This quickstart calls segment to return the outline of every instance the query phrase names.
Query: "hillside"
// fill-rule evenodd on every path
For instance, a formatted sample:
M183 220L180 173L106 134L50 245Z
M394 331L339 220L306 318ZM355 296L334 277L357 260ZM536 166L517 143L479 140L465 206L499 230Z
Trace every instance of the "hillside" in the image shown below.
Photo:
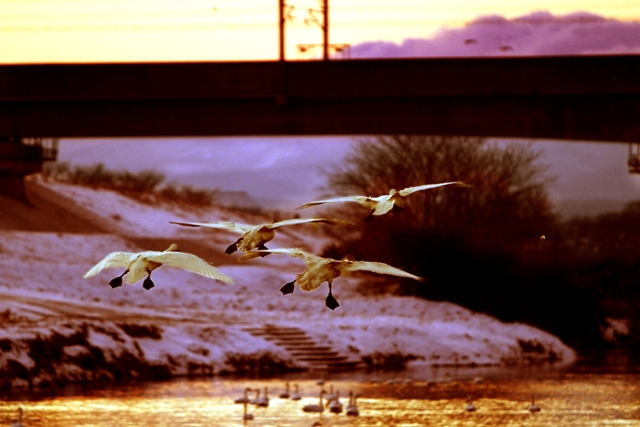
M62 218L85 227L83 232L27 230L1 230L0 251L0 318L0 387L139 378L162 379L180 375L274 372L310 367L309 363L268 337L251 331L267 325L302 329L318 346L327 347L359 366L398 368L408 365L491 366L553 362L564 365L575 361L575 352L546 332L519 323L506 324L450 303L391 296L363 296L356 292L357 285L374 286L389 279L369 273L337 278L333 291L341 305L334 312L325 307L326 285L309 294L298 289L285 297L277 290L305 268L303 262L279 254L238 264L237 255L227 256L221 252L239 236L226 232L185 228L172 225L168 221L231 221L247 223L269 222L273 219L217 208L197 208L167 204L144 204L111 191L47 182L34 175L28 181L30 199L50 218ZM81 279L85 272L112 251L163 250L172 242L207 259L236 280L232 286L177 269L163 267L152 273L156 287L147 292L139 284L110 289L108 281L123 272L111 269L89 279ZM268 247L299 247L315 253L331 241L329 226L301 225L280 231Z

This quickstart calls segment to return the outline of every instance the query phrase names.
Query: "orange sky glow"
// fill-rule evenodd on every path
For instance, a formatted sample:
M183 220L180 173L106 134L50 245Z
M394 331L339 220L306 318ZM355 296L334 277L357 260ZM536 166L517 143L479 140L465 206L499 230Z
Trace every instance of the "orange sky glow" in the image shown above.
M0 0L0 63L88 62L188 61L233 60L272 60L278 57L278 0L110 0ZM329 4L330 14L330 42L350 44L381 40L399 42L407 38L428 37L443 27L460 27L481 15L496 14L511 18L542 10L558 15L586 11L607 17L628 21L640 21L640 1L605 2L592 0L577 1L513 0L450 0L446 2L427 0L331 0ZM287 0L292 7L292 19L287 23L286 44L286 59L309 59L299 52L297 45L321 43L321 29L316 24L305 24L310 9L319 9L319 0Z

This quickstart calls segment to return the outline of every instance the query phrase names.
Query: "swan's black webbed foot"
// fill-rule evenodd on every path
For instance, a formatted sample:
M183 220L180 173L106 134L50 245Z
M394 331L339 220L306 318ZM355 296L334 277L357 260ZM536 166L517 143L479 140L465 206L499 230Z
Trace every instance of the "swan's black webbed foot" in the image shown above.
M339 304L338 302L332 294L332 286L333 285L329 284L329 293L326 299L326 306L332 310L335 310L338 306L339 308Z
M126 270L123 274L113 279L109 282L109 284L111 287L112 288L116 288L122 286L122 281L123 281L122 277L130 271L128 270Z
M261 244L257 246L258 251L259 250L268 250L268 248L262 244ZM267 257L265 256L270 255L270 253L260 253L261 258L262 257Z
M373 214L374 211L372 211L368 216L363 219L363 222L366 223L371 223L375 218Z
M228 246L225 251L226 254L229 255L237 251L237 245L238 241Z
M149 275L144 281L142 286L143 286L144 289L149 290L155 286L153 282L150 277Z
M294 287L295 281L291 281L293 282L286 283L280 290L284 296L285 295L290 294L294 292Z
M391 211L395 213L400 213L404 211L404 208L396 204L394 204Z

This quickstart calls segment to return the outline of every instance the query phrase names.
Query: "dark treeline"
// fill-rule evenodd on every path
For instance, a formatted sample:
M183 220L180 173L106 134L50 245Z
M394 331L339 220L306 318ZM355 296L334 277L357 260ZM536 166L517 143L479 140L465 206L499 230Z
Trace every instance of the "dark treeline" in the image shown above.
M391 188L399 189L426 183L462 181L475 188L445 187L415 193L407 197L404 211L375 218L372 224L364 224L340 244L327 249L325 255L340 258L350 252L358 259L386 262L428 279L426 285L408 280L392 291L431 299L452 301L477 311L485 312L505 321L525 322L557 335L566 343L580 349L614 345L640 345L639 337L617 337L613 342L602 339L607 317L631 319L633 326L639 323L633 317L640 305L638 297L640 260L640 202L630 205L621 213L604 215L593 219L579 218L563 222L555 215L546 188L553 181L532 145L511 143L490 143L478 137L396 136L361 140L347 158L344 166L328 171L330 193L337 195L386 195ZM344 204L334 208L346 215L364 218L369 213L357 204Z

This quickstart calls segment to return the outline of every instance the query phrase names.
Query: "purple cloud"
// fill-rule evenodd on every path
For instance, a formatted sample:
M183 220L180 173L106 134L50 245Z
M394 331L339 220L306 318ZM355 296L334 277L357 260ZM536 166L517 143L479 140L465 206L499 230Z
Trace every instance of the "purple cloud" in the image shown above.
M548 12L541 11L510 19L497 15L483 16L475 19L462 28L442 28L432 38L406 39L400 44L382 41L360 43L351 48L351 58L443 57L486 56L537 56L552 55L640 53L640 23L616 20L585 12L578 12L566 15L555 16Z

